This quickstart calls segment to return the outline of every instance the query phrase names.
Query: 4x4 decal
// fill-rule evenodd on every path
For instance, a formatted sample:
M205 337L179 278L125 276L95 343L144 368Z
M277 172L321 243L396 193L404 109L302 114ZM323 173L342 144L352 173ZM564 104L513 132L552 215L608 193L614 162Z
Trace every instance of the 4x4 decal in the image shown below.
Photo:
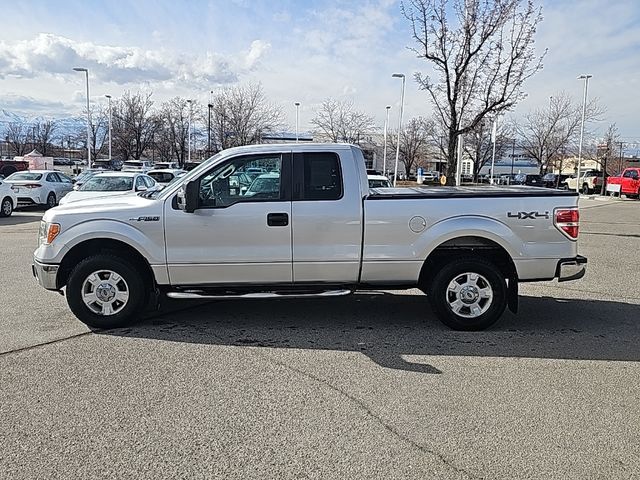
M551 214L547 211L542 213L535 211L532 212L518 212L516 213L508 212L507 215L510 218L516 218L521 220L526 219L535 219L542 218L549 219Z

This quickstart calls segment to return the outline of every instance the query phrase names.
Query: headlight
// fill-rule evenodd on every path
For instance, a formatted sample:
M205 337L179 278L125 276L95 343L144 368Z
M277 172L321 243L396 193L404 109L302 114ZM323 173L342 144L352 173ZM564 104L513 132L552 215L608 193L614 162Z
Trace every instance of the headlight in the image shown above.
M61 230L60 224L41 221L40 225L39 234L39 245L46 244L51 244L56 237L57 237Z

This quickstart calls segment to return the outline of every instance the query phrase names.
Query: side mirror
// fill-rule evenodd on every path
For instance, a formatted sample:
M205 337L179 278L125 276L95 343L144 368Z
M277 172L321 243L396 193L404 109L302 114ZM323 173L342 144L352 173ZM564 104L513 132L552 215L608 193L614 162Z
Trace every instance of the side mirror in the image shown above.
M193 213L198 207L199 193L198 182L197 180L193 180L182 186L178 192L177 197L177 204L179 209L183 210L187 213Z

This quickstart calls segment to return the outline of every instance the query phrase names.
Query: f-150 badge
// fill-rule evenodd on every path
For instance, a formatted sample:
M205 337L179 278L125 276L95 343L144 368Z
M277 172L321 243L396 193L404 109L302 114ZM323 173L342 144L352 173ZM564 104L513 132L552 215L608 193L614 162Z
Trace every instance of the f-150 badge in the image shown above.
M155 221L159 221L159 216L139 216L141 217L134 218L130 218L129 221L144 222Z
M516 218L521 220L526 219L535 219L542 218L549 219L550 215L548 211L542 213L535 211L533 212L518 212L516 213L508 212L507 215L510 218Z

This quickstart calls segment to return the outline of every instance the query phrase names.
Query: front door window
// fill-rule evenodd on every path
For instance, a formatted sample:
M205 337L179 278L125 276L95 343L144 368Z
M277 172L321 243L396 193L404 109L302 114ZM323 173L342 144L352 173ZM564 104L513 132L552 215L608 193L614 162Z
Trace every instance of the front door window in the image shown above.
M284 192L282 178L282 156L271 154L263 156L240 157L216 167L202 178L200 182L200 208L224 208L240 202L278 201L283 199Z

